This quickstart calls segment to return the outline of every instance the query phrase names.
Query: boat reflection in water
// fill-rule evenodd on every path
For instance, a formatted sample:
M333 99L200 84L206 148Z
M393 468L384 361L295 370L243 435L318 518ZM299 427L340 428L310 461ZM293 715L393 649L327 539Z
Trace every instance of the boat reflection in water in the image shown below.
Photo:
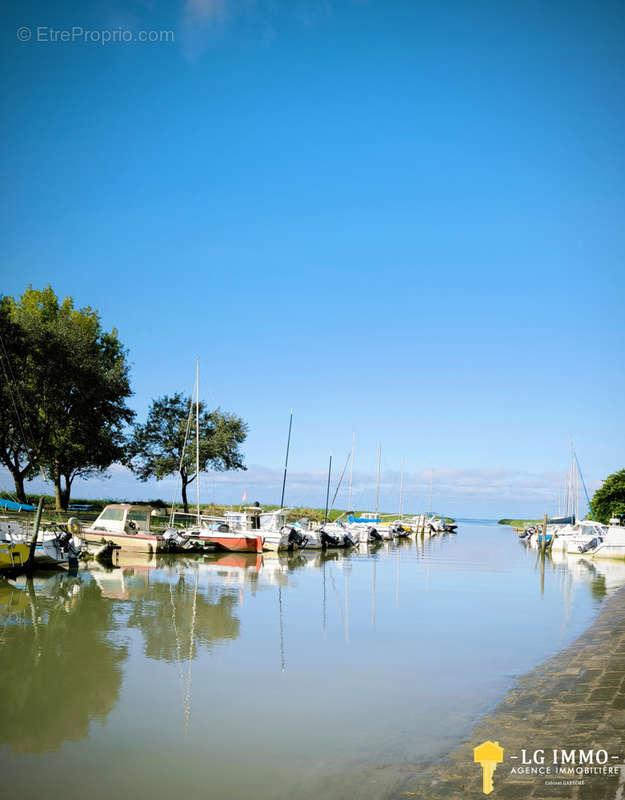
M591 621L603 597L625 582L625 563L547 555L539 560L495 525L463 522L459 535L364 544L353 550L160 555L117 551L112 569L94 565L72 577L66 573L0 583L0 673L7 688L0 725L0 767L6 775L19 775L20 798L50 797L50 787L61 787L65 800L129 795L164 800L176 793L191 797L268 800L401 796L405 768L453 750L485 710L500 702L519 676L575 638ZM45 762L26 755L47 752Z
M2 628L2 650L0 656L0 678L5 689L0 724L0 741L20 753L41 753L58 750L65 740L78 740L88 736L90 721L104 722L119 698L123 665L127 656L127 647L112 642L108 635L112 625L113 609L111 603L104 601L97 586L61 572L43 577L24 577L0 583L0 616Z

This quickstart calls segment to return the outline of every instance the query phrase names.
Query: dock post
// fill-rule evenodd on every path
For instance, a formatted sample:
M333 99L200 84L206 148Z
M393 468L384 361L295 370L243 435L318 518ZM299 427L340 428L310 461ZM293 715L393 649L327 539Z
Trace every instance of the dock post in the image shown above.
M43 507L43 497L40 497L38 503L35 515L33 533L30 545L28 560L27 559L26 565L28 569L32 569L34 565L34 556L37 543L39 530Z

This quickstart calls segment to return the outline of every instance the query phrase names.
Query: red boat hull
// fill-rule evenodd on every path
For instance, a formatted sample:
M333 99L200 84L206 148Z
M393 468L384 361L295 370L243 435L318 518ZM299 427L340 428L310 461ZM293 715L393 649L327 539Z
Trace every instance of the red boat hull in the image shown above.
M217 534L208 536L194 537L197 541L214 543L219 549L231 552L242 552L261 553L263 550L262 536L221 536Z

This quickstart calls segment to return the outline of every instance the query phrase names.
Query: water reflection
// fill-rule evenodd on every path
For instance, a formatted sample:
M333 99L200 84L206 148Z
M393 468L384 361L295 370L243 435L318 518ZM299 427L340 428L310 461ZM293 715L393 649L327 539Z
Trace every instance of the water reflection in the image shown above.
M580 555L568 554L564 552L548 550L545 554L538 552L535 565L540 564L540 591L543 596L545 589L545 569L549 567L562 587L565 595L570 596L573 583L581 583L589 585L592 595L596 600L600 601L621 587L625 584L625 560L608 560L594 559Z
M112 606L101 597L98 586L62 574L0 582L0 615L1 633L0 680L4 688L2 714L0 718L0 742L10 745L15 752L40 753L59 749L64 740L78 740L87 736L90 722L95 719L103 724L118 699L127 648L111 642L108 635L112 625Z
M210 650L219 641L235 639L239 635L240 621L234 614L239 601L237 594L224 591L210 584L200 583L200 572L198 566L189 572L175 569L135 574L135 570L125 569L122 577L126 586L137 580L141 585L132 598L132 607L127 626L141 630L144 643L144 653L147 658L163 660L170 662L197 658L197 649L203 647Z
M503 528L464 525L458 535L364 546L351 551L152 557L119 552L114 569L92 568L73 578L63 573L44 580L0 583L1 672L7 692L0 730L0 740L13 749L0 749L0 769L13 770L22 766L18 754L58 750L40 773L27 776L31 797L40 796L53 769L61 776L88 751L94 784L103 798L117 791L109 766L113 760L129 794L148 792L140 781L150 781L150 796L156 800L183 789L192 797L206 793L206 772L210 773L210 795L222 798L350 797L368 765L412 763L439 755L454 747L482 712L499 700L519 675L568 642L588 624L603 597L625 583L625 562L600 562L553 553L539 560Z

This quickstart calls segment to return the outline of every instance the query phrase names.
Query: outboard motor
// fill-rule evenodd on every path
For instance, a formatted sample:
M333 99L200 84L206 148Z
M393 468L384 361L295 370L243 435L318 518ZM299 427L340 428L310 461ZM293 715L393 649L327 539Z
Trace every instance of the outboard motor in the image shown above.
M293 527L291 526L284 526L283 531L284 532L288 531L288 550L292 551L298 548L304 547L307 541L307 537L304 536Z
M579 553L585 553L598 547L603 541L601 537L595 537L584 545L578 547Z
M342 546L347 548L348 547L356 547L356 542L355 537L349 531L345 531L345 532L342 538ZM341 546L340 544L339 542L339 546Z
M375 542L382 542L382 537L374 526L368 526L367 530L368 532L370 541Z
M172 528L167 528L163 533L163 538L166 543L169 550L174 550L180 548L188 549L192 547L193 543L188 538L183 536L176 530Z
M391 532L393 536L400 537L404 537L409 535L400 522L395 522L391 528Z
M81 554L81 548L75 546L72 533L68 532L60 533L56 535L56 541L61 552L66 554L68 559L68 566L72 574L74 574L78 567L78 560Z
M321 543L323 550L329 547L333 548L337 548L341 546L339 539L331 534L327 533L324 529L321 529L320 536Z

